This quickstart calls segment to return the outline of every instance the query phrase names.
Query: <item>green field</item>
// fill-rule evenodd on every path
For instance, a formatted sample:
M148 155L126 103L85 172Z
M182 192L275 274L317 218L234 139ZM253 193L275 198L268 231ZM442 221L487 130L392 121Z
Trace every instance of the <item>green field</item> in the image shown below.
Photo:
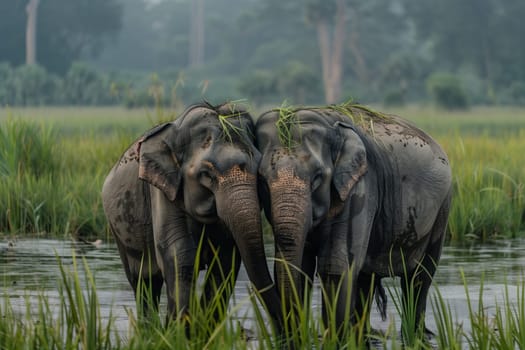
M61 236L80 235L93 238L108 235L100 199L100 190L106 174L129 144L144 131L161 120L172 118L176 113L164 110L131 110L120 108L51 107L47 108L0 108L0 196L4 199L0 204L0 231L7 235L34 234ZM525 229L525 165L525 109L494 107L475 108L460 112L449 112L426 107L411 106L387 111L406 117L438 140L448 153L453 170L454 180L454 196L449 227L449 239L459 241L467 239L487 239L518 236Z

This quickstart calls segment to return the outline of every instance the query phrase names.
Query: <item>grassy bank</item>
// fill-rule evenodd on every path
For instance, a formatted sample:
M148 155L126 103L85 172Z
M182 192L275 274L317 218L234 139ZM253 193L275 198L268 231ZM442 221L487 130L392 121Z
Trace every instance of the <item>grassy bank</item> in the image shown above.
M101 237L107 234L100 198L100 190L105 176L125 148L140 134L159 120L168 116L168 112L160 111L127 110L118 108L29 108L25 109L0 109L0 199L0 232L11 234L41 233L62 236L77 235ZM392 112L406 117L431 134L441 143L449 155L454 174L454 198L450 218L449 239L459 241L470 238L487 239L503 236L517 236L524 230L525 202L525 155L525 110L512 108L478 108L463 112L448 113L430 108L408 107Z

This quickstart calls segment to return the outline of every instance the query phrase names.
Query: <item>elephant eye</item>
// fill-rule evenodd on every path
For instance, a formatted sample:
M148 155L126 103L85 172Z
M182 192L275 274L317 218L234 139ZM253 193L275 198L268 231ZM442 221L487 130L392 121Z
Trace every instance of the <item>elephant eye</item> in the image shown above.
M197 176L198 180L203 186L207 187L211 187L213 181L211 173L208 170L204 169L200 171L199 172Z
M314 176L312 179L311 186L311 191L314 192L322 183L323 179L323 175L321 171L318 171Z

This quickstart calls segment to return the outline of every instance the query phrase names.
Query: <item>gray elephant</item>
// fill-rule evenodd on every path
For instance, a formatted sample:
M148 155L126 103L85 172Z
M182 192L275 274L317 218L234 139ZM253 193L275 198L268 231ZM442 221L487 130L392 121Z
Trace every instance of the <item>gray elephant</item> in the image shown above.
M153 305L157 309L163 282L167 286L168 318L172 319L187 313L191 293L193 289L195 265L209 269L201 301L206 305L231 272L235 281L242 259L252 284L259 292L273 319L280 323L280 300L267 266L262 234L260 208L257 192L257 168L261 157L253 142L254 128L252 118L246 110L233 104L215 106L203 103L189 107L174 121L152 128L128 148L107 176L102 191L104 210L112 232L115 237L127 277L134 291L141 285L151 286ZM223 293L223 306L227 304L234 285L230 285ZM145 297L141 301L146 313L149 303ZM202 250L197 254L199 242L202 242Z
M400 276L404 299L408 299L408 286L413 285L418 296L416 303L418 323L424 320L427 295L440 256L445 235L451 197L451 172L446 154L431 137L397 116L378 113L359 105L346 104L319 108L281 108L264 113L256 123L256 143L263 156L259 168L261 199L266 215L272 226L275 240L276 259L274 277L289 313L293 311L294 295L302 296L305 285L304 273L311 281L316 270L328 295L335 296L338 285L341 291L330 302L335 303L335 320L339 329L350 316L353 321L369 309L367 304L375 290L381 290L384 303L386 298L379 282L382 277ZM323 304L323 316L326 322L327 305Z

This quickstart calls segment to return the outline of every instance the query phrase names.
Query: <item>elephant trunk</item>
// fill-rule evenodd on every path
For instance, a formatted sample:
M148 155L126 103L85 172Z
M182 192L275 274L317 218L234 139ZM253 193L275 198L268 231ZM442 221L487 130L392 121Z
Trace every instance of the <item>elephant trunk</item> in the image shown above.
M270 189L271 193L272 224L274 232L276 251L275 276L281 297L285 303L285 311L290 312L289 307L298 302L302 304L304 278L301 270L303 254L306 236L312 225L311 204L309 186L303 181L296 177L289 179L281 177L272 184Z
M262 232L261 213L258 198L256 176L234 166L230 173L219 179L219 185L216 193L217 205L217 214L230 230L238 248L249 278L253 285L259 293L279 331L282 326L282 312L280 307L281 303L277 289L272 279L267 263Z

